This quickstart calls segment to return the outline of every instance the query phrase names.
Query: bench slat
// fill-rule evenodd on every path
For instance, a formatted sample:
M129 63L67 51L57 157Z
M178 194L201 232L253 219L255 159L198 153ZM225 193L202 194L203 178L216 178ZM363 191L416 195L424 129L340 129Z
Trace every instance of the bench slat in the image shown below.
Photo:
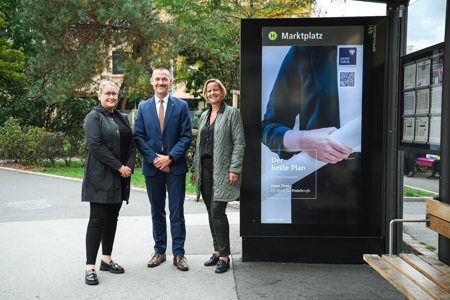
M419 255L418 257L428 263L435 268L441 272L445 275L450 278L450 267L437 259L431 256Z
M450 294L448 293L429 279L415 269L406 262L399 257L390 257L383 255L383 259L403 274L426 292L435 299L450 299Z
M418 299L422 300L429 299L434 299L420 288L404 275L393 267L379 256L374 254L364 254L363 259L373 268L409 299Z
M426 211L427 213L439 218L448 222L450 222L450 204L444 203L444 202L428 198L426 200Z
M445 221L433 215L429 214L426 215L430 218L430 222L425 226L430 229L436 232L441 235L446 236L444 237L450 238L450 222Z
M413 254L400 254L400 258L404 260L418 271L420 272L429 279L435 283L443 289L448 293L450 293L450 278L445 275L428 263Z

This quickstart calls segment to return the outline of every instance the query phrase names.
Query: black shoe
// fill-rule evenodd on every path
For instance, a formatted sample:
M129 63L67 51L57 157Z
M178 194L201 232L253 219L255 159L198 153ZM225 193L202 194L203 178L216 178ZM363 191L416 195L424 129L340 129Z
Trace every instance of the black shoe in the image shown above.
M89 285L97 285L99 283L95 269L90 269L85 272L85 283Z
M414 177L415 175L416 174L412 171L411 170L407 176L408 177Z
M124 268L119 265L112 260L109 263L109 264L101 260L101 264L100 269L102 271L109 271L109 272L117 274L124 273Z
M219 256L217 256L214 252L213 254L210 258L209 260L204 263L204 266L213 266L217 264L219 260Z
M216 273L223 273L227 271L230 267L230 259L228 256L228 261L227 261L220 259L219 260L216 267L215 272Z

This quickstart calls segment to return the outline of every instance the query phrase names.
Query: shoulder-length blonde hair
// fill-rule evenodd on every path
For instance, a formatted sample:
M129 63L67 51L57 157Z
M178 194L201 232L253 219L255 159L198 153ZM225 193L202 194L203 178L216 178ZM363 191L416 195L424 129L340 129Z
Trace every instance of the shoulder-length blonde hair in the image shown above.
M212 82L214 82L218 84L221 91L223 95L222 99L226 97L227 93L225 88L221 82L217 79L210 79L205 82L203 90L203 97L207 100L208 100L207 95L207 85Z

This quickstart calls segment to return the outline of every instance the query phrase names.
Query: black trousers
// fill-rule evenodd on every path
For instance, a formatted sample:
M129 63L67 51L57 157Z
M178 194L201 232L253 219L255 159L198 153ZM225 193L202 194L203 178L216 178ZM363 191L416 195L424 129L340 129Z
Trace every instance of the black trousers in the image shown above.
M404 151L404 174L407 175L411 172L415 173L415 162L416 158L414 154L408 151Z
M102 245L102 255L111 255L116 231L118 218L122 203L112 204L91 203L90 204L90 217L87 229L86 238L86 254L87 258L86 265L95 265L97 255L100 244L101 241Z
M210 228L213 240L214 250L219 252L219 257L224 257L230 255L229 223L226 213L227 202L213 201L213 159L208 157L202 159L202 181L201 192L207 209Z

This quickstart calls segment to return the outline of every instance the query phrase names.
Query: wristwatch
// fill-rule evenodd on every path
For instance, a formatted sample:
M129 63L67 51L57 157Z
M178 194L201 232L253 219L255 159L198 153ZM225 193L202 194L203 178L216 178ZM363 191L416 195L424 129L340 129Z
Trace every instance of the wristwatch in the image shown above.
M169 159L172 161L174 161L174 157L173 156L169 154Z

